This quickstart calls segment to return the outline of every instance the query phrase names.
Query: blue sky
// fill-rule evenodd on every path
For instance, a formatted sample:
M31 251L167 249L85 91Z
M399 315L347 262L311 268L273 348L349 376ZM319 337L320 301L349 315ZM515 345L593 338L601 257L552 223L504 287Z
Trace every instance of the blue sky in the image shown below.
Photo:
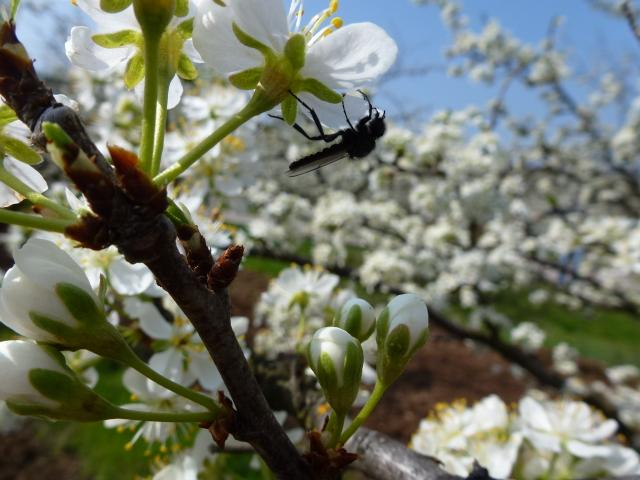
M471 18L474 26L481 27L487 18L494 17L517 37L525 41L537 43L544 37L551 19L556 16L563 16L565 21L559 32L559 43L571 51L570 59L575 71L580 72L594 66L605 68L613 61L613 65L627 53L640 60L640 44L636 43L625 24L596 10L585 0L462 0L465 14ZM384 27L399 44L402 65L406 67L436 66L445 64L444 51L451 37L440 20L438 9L433 7L417 6L409 0L341 0L339 13L346 23L371 21ZM453 80L437 70L426 76L393 80L384 85L377 100L381 107L391 112L421 110L427 112L443 108L461 108L471 104L483 105L496 89L478 85L466 80ZM63 49L65 27L56 35L52 20L39 17L37 21L25 18L18 22L19 30L32 55L37 58L41 67L51 65L51 48ZM521 112L536 108L537 102L515 89L510 100ZM77 19L77 10L70 5L70 0L51 0L60 16L71 25L74 10ZM328 0L305 0L305 9L310 15L326 7Z

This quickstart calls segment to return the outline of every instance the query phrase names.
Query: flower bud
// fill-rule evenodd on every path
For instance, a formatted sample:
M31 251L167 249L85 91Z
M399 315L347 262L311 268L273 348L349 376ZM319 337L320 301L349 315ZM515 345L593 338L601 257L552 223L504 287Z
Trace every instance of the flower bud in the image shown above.
M412 356L426 342L428 335L428 311L424 302L416 294L403 294L392 299L379 316L377 322L377 333L376 338L378 347L377 370L379 380L387 387L394 382L401 373Z
M57 350L28 341L15 340L0 342L0 399L5 401L14 414L44 416L49 418L85 421L95 421L111 418L115 412L115 408L83 384L67 366L63 357Z
M93 290L83 270L70 256L51 242L33 237L20 249L14 255L16 265L7 272L0 288L0 320L10 328L21 335L41 342L56 344L73 350L83 348L99 354L108 354L110 349L121 342L118 332L107 322L101 303Z
M357 297L346 302L341 309L334 321L334 325L346 331L356 338L362 343L373 333L376 323L374 308L366 301Z
M325 327L316 331L313 336L308 349L308 357L310 366L316 375L328 402L338 414L346 414L354 402L359 390L364 360L362 348L358 340L342 329L335 327Z

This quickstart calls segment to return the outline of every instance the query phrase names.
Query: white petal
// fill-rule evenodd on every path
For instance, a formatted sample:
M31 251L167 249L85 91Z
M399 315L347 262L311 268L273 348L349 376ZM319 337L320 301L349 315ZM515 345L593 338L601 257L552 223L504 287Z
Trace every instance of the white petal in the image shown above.
M4 161L4 166L7 171L19 179L33 190L39 193L46 191L48 187L47 183L40 173L32 167L11 157L7 157Z
M92 39L90 30L86 27L81 26L77 26L72 28L69 36L65 44L65 52L72 64L90 71L96 72L109 69L119 64L128 60L135 52L132 46L110 49L103 48L94 43Z
M150 337L154 339L158 339L169 340L172 335L172 328L168 321L163 317L154 305L150 302L145 302L135 297L129 297L124 300L124 310L130 316L139 320L141 329Z
M287 17L282 0L236 0L228 3L233 12L235 22L244 32L261 42L271 47L277 52L282 52L289 34Z
M569 440L566 445L569 452L576 456L581 458L600 457L607 457L611 455L615 449L612 445L595 445L573 440Z
M153 355L149 362L150 366L155 370L171 380L181 385L188 386L194 382L195 378L192 372L185 371L183 362L184 358L181 352L174 348L170 348L165 351ZM150 380L148 386L150 392L155 393L158 388L164 389Z
M258 66L263 63L263 58L256 50L243 46L238 40L232 30L233 13L230 7L222 7L210 0L197 0L198 14L195 19L193 41L195 47L205 62L219 73L226 75L235 72Z
M358 23L343 27L311 46L308 53L305 66L302 71L303 76L318 79L331 88L339 88L352 89L374 81L388 71L395 61L398 51L397 45L383 29L372 23Z
M184 89L181 81L177 75L172 78L169 88L167 109L170 110L176 107L179 103L183 93Z
M84 271L71 257L52 242L32 237L22 248L15 252L14 257L17 266L30 281L46 290L53 291L54 286L59 283L69 283L83 289L97 301L97 297L93 291Z
M190 355L191 362L189 368L193 374L204 388L210 391L215 392L219 390L223 387L223 381L220 373L207 352L203 351L204 352L192 352Z
M125 295L136 295L143 292L153 283L154 279L153 275L144 264L130 264L124 258L120 257L113 260L109 266L109 279L114 289L119 293Z
M78 7L88 15L95 23L97 29L101 32L114 32L127 29L141 30L137 20L132 5L124 10L115 14L104 12L100 7L100 0L79 0L77 3Z
M520 401L519 409L520 415L528 425L536 429L546 431L548 432L553 430L552 426L546 411L542 405L531 397L526 397Z

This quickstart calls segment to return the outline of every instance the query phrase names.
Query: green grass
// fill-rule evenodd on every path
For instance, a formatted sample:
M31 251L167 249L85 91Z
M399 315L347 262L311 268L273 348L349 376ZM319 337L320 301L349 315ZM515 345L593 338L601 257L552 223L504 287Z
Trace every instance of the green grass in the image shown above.
M536 306L528 301L526 293L500 294L495 303L496 309L507 315L516 322L523 322L527 321L535 323L543 329L547 335L545 346L551 347L563 341L568 343L579 351L581 355L599 360L610 365L628 363L640 366L640 318L620 312L586 308L577 310L572 310L560 305L549 302Z

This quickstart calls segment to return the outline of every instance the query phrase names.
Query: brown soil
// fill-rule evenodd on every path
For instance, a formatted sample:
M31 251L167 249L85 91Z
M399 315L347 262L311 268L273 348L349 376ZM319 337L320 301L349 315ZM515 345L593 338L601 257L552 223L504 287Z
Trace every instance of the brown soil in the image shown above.
M71 452L59 451L54 451L41 439L36 436L33 430L27 424L22 429L6 435L0 435L0 480L38 480L47 479L70 480L81 480L86 478L81 472L81 464Z

